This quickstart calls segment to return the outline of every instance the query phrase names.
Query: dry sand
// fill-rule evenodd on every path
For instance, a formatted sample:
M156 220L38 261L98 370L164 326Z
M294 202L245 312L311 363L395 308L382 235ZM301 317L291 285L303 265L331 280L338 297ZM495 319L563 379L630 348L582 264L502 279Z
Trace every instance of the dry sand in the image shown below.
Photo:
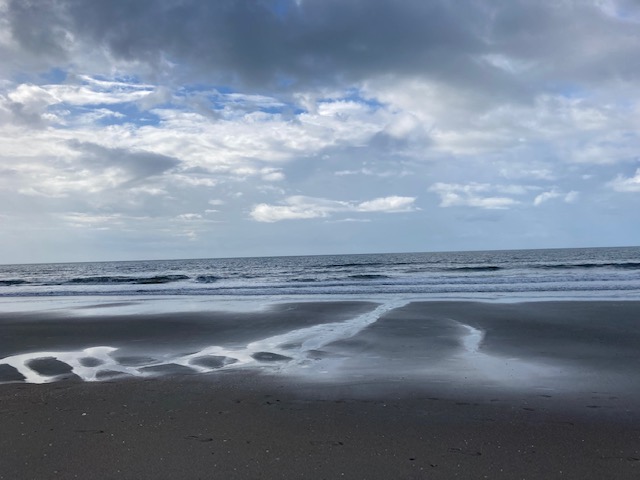
M353 478L358 479L468 478L517 479L553 478L636 479L640 474L640 424L617 414L596 414L587 407L595 401L591 398L574 399L569 412L545 407L546 398L448 398L424 391L410 394L374 389L377 394L348 396L349 388L341 387L320 392L306 384L299 386L268 377L237 373L211 376L187 376L165 379L120 381L116 383L62 383L42 385L5 385L0 388L0 414L2 429L0 440L0 479L82 478L177 479Z

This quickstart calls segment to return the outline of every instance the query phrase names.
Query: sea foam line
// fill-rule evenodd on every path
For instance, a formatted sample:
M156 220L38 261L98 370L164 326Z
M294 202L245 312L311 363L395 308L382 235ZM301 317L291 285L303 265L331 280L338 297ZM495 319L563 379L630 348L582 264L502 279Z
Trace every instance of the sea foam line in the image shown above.
M530 385L541 380L561 376L563 370L559 367L530 359L522 359L514 357L507 357L481 350L482 343L485 337L486 332L466 324L461 323L453 320L467 331L460 339L463 349L457 357L463 361L462 371L467 375L473 371L480 377L499 383L506 384L513 388Z
M242 349L229 349L218 346L212 346L195 353L174 359L173 363L193 367L191 361L196 358L205 355L225 356L236 361L221 368L230 369L250 366L265 365L262 361L256 358L256 354L267 353L284 357L290 361L277 365L273 365L276 369L289 368L299 365L308 361L307 354L311 351L320 349L331 343L353 337L359 333L368 326L379 320L384 314L408 304L409 300L387 302L370 311L349 320L316 325L295 330L252 342ZM202 370L207 371L206 367L198 367Z
M139 374L135 368L122 365L109 355L118 349L107 346L97 346L75 351L57 352L38 352L14 355L0 359L0 364L6 364L12 366L25 378L25 382L39 384L52 382L64 375L46 375L39 373L28 365L31 361L42 359L54 359L70 366L71 372L86 381L96 381L99 371L111 371L134 375ZM92 366L81 363L88 358L97 361L97 365Z
M485 331L477 329L469 325L463 324L459 324L467 330L467 334L461 339L463 346L466 351L471 354L477 354L483 341L485 336Z

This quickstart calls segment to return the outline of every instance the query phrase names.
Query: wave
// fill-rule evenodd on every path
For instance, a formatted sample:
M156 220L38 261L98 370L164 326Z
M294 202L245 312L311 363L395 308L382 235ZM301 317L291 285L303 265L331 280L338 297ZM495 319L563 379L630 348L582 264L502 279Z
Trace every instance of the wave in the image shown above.
M363 268L384 267L389 267L406 266L415 265L417 262L400 262L396 261L380 262L368 262L364 261L359 263L354 262L348 263L339 263L323 265L319 265L317 268L327 269L344 268L350 268L359 267Z
M348 263L332 264L322 265L319 267L328 269L337 268L341 268L364 267L374 267L385 266L389 265L388 263L376 262L368 262L364 261L360 263Z
M534 265L533 268L544 269L583 269L602 268L625 269L640 269L640 262L603 263L589 262L587 263L568 263L556 264L538 265Z
M454 267L443 269L444 271L473 272L498 271L503 269L497 266L468 266L466 267Z
M177 275L159 275L148 277L107 276L97 276L73 278L63 283L69 285L99 285L122 284L162 284L174 282L182 280L187 280L191 277L184 275L175 274Z
M392 278L386 275L378 274L354 274L356 275L351 275L346 278L352 279L363 280L385 279L387 279Z
M195 278L196 282L201 283L214 283L221 279L222 278L214 275L200 275Z
M8 286L23 285L28 283L30 283L25 280L19 279L11 279L7 280L0 280L0 286Z

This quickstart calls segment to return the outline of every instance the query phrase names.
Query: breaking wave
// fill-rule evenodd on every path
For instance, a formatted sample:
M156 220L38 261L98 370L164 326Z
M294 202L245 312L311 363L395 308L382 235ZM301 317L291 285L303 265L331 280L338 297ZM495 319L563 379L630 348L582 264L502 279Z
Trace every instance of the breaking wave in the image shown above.
M497 266L466 266L464 267L455 267L451 268L443 269L444 271L467 272L477 272L498 271L503 269Z
M213 275L200 275L196 277L196 282L201 283L214 283L220 280L222 278L221 277Z
M0 286L8 286L23 285L28 283L30 283L25 280L19 279L11 279L7 280L0 280Z
M184 275L156 275L158 276L142 277L118 276L99 276L72 278L63 283L65 284L70 285L99 285L122 284L164 284L183 280L187 280L191 277Z

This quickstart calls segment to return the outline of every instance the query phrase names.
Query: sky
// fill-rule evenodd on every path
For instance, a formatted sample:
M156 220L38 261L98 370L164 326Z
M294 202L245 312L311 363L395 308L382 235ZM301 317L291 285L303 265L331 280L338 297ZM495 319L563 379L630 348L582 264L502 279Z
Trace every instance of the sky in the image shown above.
M636 0L141 0L0 0L0 263L146 259L639 245L640 227L640 3Z

